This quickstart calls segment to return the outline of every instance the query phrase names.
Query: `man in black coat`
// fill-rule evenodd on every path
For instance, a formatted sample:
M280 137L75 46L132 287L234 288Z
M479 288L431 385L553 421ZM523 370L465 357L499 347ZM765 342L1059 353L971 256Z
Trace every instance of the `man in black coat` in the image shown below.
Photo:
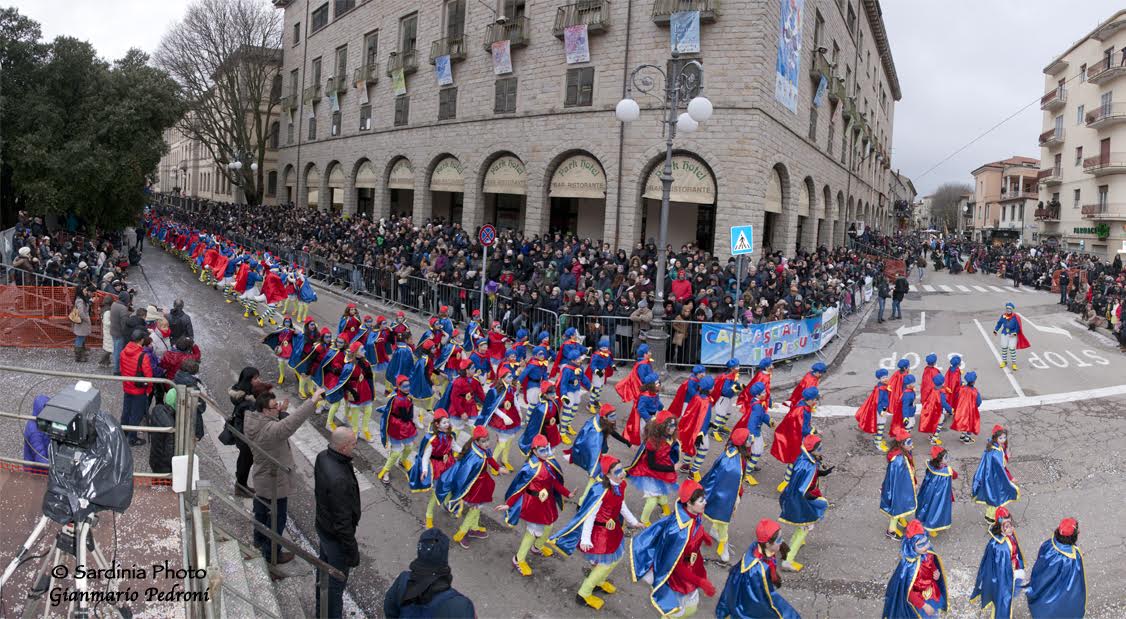
M421 534L417 547L417 558L411 562L409 570L401 572L386 593L384 601L384 613L387 618L394 619L405 616L426 617L433 619L472 619L476 617L473 603L470 599L452 587L452 574L448 562L450 538L437 528L429 528Z
M167 318L169 325L171 342L178 342L181 336L186 336L194 338L194 332L192 322L190 316L183 311L184 303L183 299L179 299L174 302L173 309L167 314Z
M333 431L328 448L317 455L314 470L316 509L316 529L320 543L319 557L343 573L345 581L329 577L327 608L327 616L331 618L343 617L343 593L349 570L359 565L359 551L355 533L361 514L361 508L358 484L352 463L352 454L357 442L354 431L344 426ZM316 589L317 616L320 616L321 589L318 585Z

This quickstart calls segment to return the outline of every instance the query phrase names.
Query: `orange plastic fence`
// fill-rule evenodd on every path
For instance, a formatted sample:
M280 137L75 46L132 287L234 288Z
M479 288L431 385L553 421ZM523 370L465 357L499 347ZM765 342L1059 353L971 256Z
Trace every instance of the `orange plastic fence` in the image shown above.
M73 305L75 290L68 286L30 286L0 285L0 346L23 348L64 348L73 347L74 339L72 325L67 317ZM102 323L103 301L110 297L99 293L94 299L90 307L91 333L86 342L86 348L100 348L102 344Z

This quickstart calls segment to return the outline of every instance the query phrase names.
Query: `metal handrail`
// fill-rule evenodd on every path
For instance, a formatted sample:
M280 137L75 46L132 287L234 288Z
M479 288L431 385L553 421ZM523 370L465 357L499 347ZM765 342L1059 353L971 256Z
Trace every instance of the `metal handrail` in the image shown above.
M259 455L265 456L270 462L287 473L292 472L292 468L282 463L272 456L254 441L230 425L229 418L224 417L224 429L228 430L237 438L243 442L255 452L256 457ZM218 410L222 410L221 406L212 398L204 394L200 394L200 398Z

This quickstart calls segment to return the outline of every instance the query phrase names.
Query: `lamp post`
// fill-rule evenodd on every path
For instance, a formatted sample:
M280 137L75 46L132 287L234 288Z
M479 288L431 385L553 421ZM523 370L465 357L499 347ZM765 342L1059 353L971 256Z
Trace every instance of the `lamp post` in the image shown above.
M250 152L246 151L232 153L230 160L225 167L232 173L233 179L232 183L236 187L235 202L242 204L245 200L245 190L241 170L243 166L242 160L251 158ZM249 167L252 174L256 174L258 169L258 164L255 160Z
M673 141L678 130L687 133L695 131L701 122L708 120L713 112L713 104L700 94L688 101L689 95L695 90L702 90L699 78L703 72L702 64L693 59L676 68L674 75L653 64L642 64L634 68L629 76L625 98L618 102L615 112L617 118L626 124L640 118L640 106L632 97L634 89L643 94L649 95L661 102L662 117L660 121L665 139L666 151L660 178L662 190L658 243L658 260L655 287L655 304L650 330L644 335L657 369L664 369L667 360L666 353L668 335L664 325L665 278L667 261L667 235L670 195L673 181L672 170ZM663 96L661 96L657 75L663 79ZM686 101L686 112L680 113L681 105ZM675 61L679 55L674 51L671 55ZM695 67L695 71L688 71L689 67Z

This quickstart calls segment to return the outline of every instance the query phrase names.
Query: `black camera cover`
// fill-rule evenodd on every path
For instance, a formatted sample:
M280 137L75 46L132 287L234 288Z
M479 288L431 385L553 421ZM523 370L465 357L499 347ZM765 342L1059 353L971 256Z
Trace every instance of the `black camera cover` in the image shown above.
M85 519L90 514L107 509L122 513L130 506L133 495L133 455L126 437L117 420L105 411L96 411L92 420L96 436L92 445L85 449L55 441L51 443L48 482L42 505L44 515L61 524Z

